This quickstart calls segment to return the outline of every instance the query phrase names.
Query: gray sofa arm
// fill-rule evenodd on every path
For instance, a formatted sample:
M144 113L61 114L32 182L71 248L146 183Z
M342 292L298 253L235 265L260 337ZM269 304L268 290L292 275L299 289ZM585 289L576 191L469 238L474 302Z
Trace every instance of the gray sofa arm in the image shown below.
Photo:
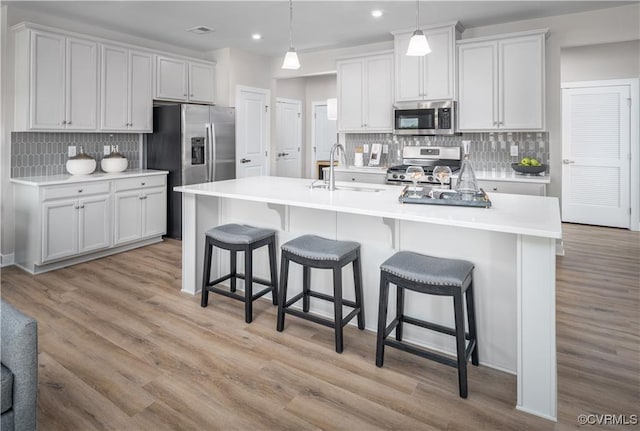
M0 312L1 334L1 362L14 374L13 406L15 430L19 431L36 430L37 392L38 370L37 321L25 315L6 302L2 299Z

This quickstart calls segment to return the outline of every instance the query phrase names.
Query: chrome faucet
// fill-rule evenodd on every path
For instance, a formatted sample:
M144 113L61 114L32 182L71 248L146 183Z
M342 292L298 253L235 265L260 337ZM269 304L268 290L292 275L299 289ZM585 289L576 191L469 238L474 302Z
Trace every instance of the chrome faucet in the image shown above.
M334 162L335 158L334 159L336 150L340 151L340 150L344 153L346 152L344 146L339 143L337 143L331 148L330 155L329 177L328 190L333 192L336 188L335 183Z

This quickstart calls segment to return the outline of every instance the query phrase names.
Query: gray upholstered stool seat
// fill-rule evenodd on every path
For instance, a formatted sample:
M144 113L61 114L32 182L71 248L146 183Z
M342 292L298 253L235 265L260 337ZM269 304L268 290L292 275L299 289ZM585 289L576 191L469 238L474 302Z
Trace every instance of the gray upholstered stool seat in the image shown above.
M284 327L286 313L330 327L334 328L336 352L341 353L343 349L343 327L357 315L358 328L364 331L365 327L360 256L360 244L356 242L332 240L313 235L303 235L282 245L281 263L280 295L278 303L277 331L282 332ZM333 296L311 290L311 268L331 270L333 274ZM290 261L300 265L303 269L303 281L302 292L287 300L288 274ZM310 313L310 297L312 297L334 303L334 319L330 320ZM354 280L355 301L343 298L342 279L342 268L352 263ZM290 307L302 299L303 304L302 311ZM348 314L343 317L343 305L354 309Z
M340 241L323 238L315 235L303 235L286 243L281 246L282 250L286 251L294 255L309 259L338 261L356 250L361 246L357 242L347 241Z
M225 224L213 228L207 231L205 237L205 247L202 286L201 307L208 307L208 294L212 292L245 302L245 320L248 324L252 322L253 311L252 302L271 291L273 304L277 306L276 230L237 224ZM211 273L213 247L229 251L230 259L230 272L226 275L210 281ZM253 251L266 245L268 246L270 273L270 280L266 280L253 276ZM244 253L245 274L237 273L237 256L238 252ZM245 289L244 296L236 293L237 279L244 280ZM215 286L230 279L230 291ZM254 282L268 287L254 294L253 289Z
M212 228L206 232L206 236L207 236L222 242L232 244L248 244L262 240L275 234L275 230L264 228L260 228L247 225L235 224L225 224Z
M392 347L457 368L458 372L459 393L462 398L466 398L468 393L467 380L467 361L471 358L473 365L479 365L473 286L473 263L462 260L438 258L401 250L389 258L380 266L380 289L376 357L376 366L383 367L385 346ZM448 327L407 315L404 311L405 290L413 291L413 293L452 297L454 309L454 328ZM403 342L403 328L405 323L456 337L456 359ZM387 316L390 284L396 285L396 317L387 326ZM464 301L465 303L469 331L465 332ZM395 329L395 340L388 338Z
M8 411L12 407L13 403L13 383L14 377L12 372L8 368L1 364L1 413L3 414Z
M400 251L395 254L385 261L381 266L381 270L410 281L432 285L458 287L462 288L467 278L471 276L474 266L471 262L461 260L437 258L406 251Z

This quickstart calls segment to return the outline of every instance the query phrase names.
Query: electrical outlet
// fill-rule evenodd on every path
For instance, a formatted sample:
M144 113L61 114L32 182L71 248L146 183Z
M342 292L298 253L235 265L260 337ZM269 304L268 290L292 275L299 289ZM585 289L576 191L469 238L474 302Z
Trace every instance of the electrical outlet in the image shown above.
M68 156L70 157L74 157L76 154L76 147L77 146L72 145L68 146Z
M104 145L103 148L103 155L109 155L111 151L110 145Z
M384 144L383 147L383 154L388 154L389 152L389 146L388 144Z
M369 144L363 144L363 153L368 154L369 152Z
M516 144L510 146L510 155L513 157L517 157L518 155L518 145Z

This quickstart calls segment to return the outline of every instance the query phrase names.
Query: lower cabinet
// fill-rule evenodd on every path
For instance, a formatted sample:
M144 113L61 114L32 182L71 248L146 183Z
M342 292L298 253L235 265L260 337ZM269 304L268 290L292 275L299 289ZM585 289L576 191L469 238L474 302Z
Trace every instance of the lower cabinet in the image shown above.
M114 194L114 246L145 238L164 234L166 230L166 188L150 188L118 192Z
M488 193L497 193L520 194L538 196L546 196L546 185L539 183L507 182L509 181L494 181L478 180L478 186Z

